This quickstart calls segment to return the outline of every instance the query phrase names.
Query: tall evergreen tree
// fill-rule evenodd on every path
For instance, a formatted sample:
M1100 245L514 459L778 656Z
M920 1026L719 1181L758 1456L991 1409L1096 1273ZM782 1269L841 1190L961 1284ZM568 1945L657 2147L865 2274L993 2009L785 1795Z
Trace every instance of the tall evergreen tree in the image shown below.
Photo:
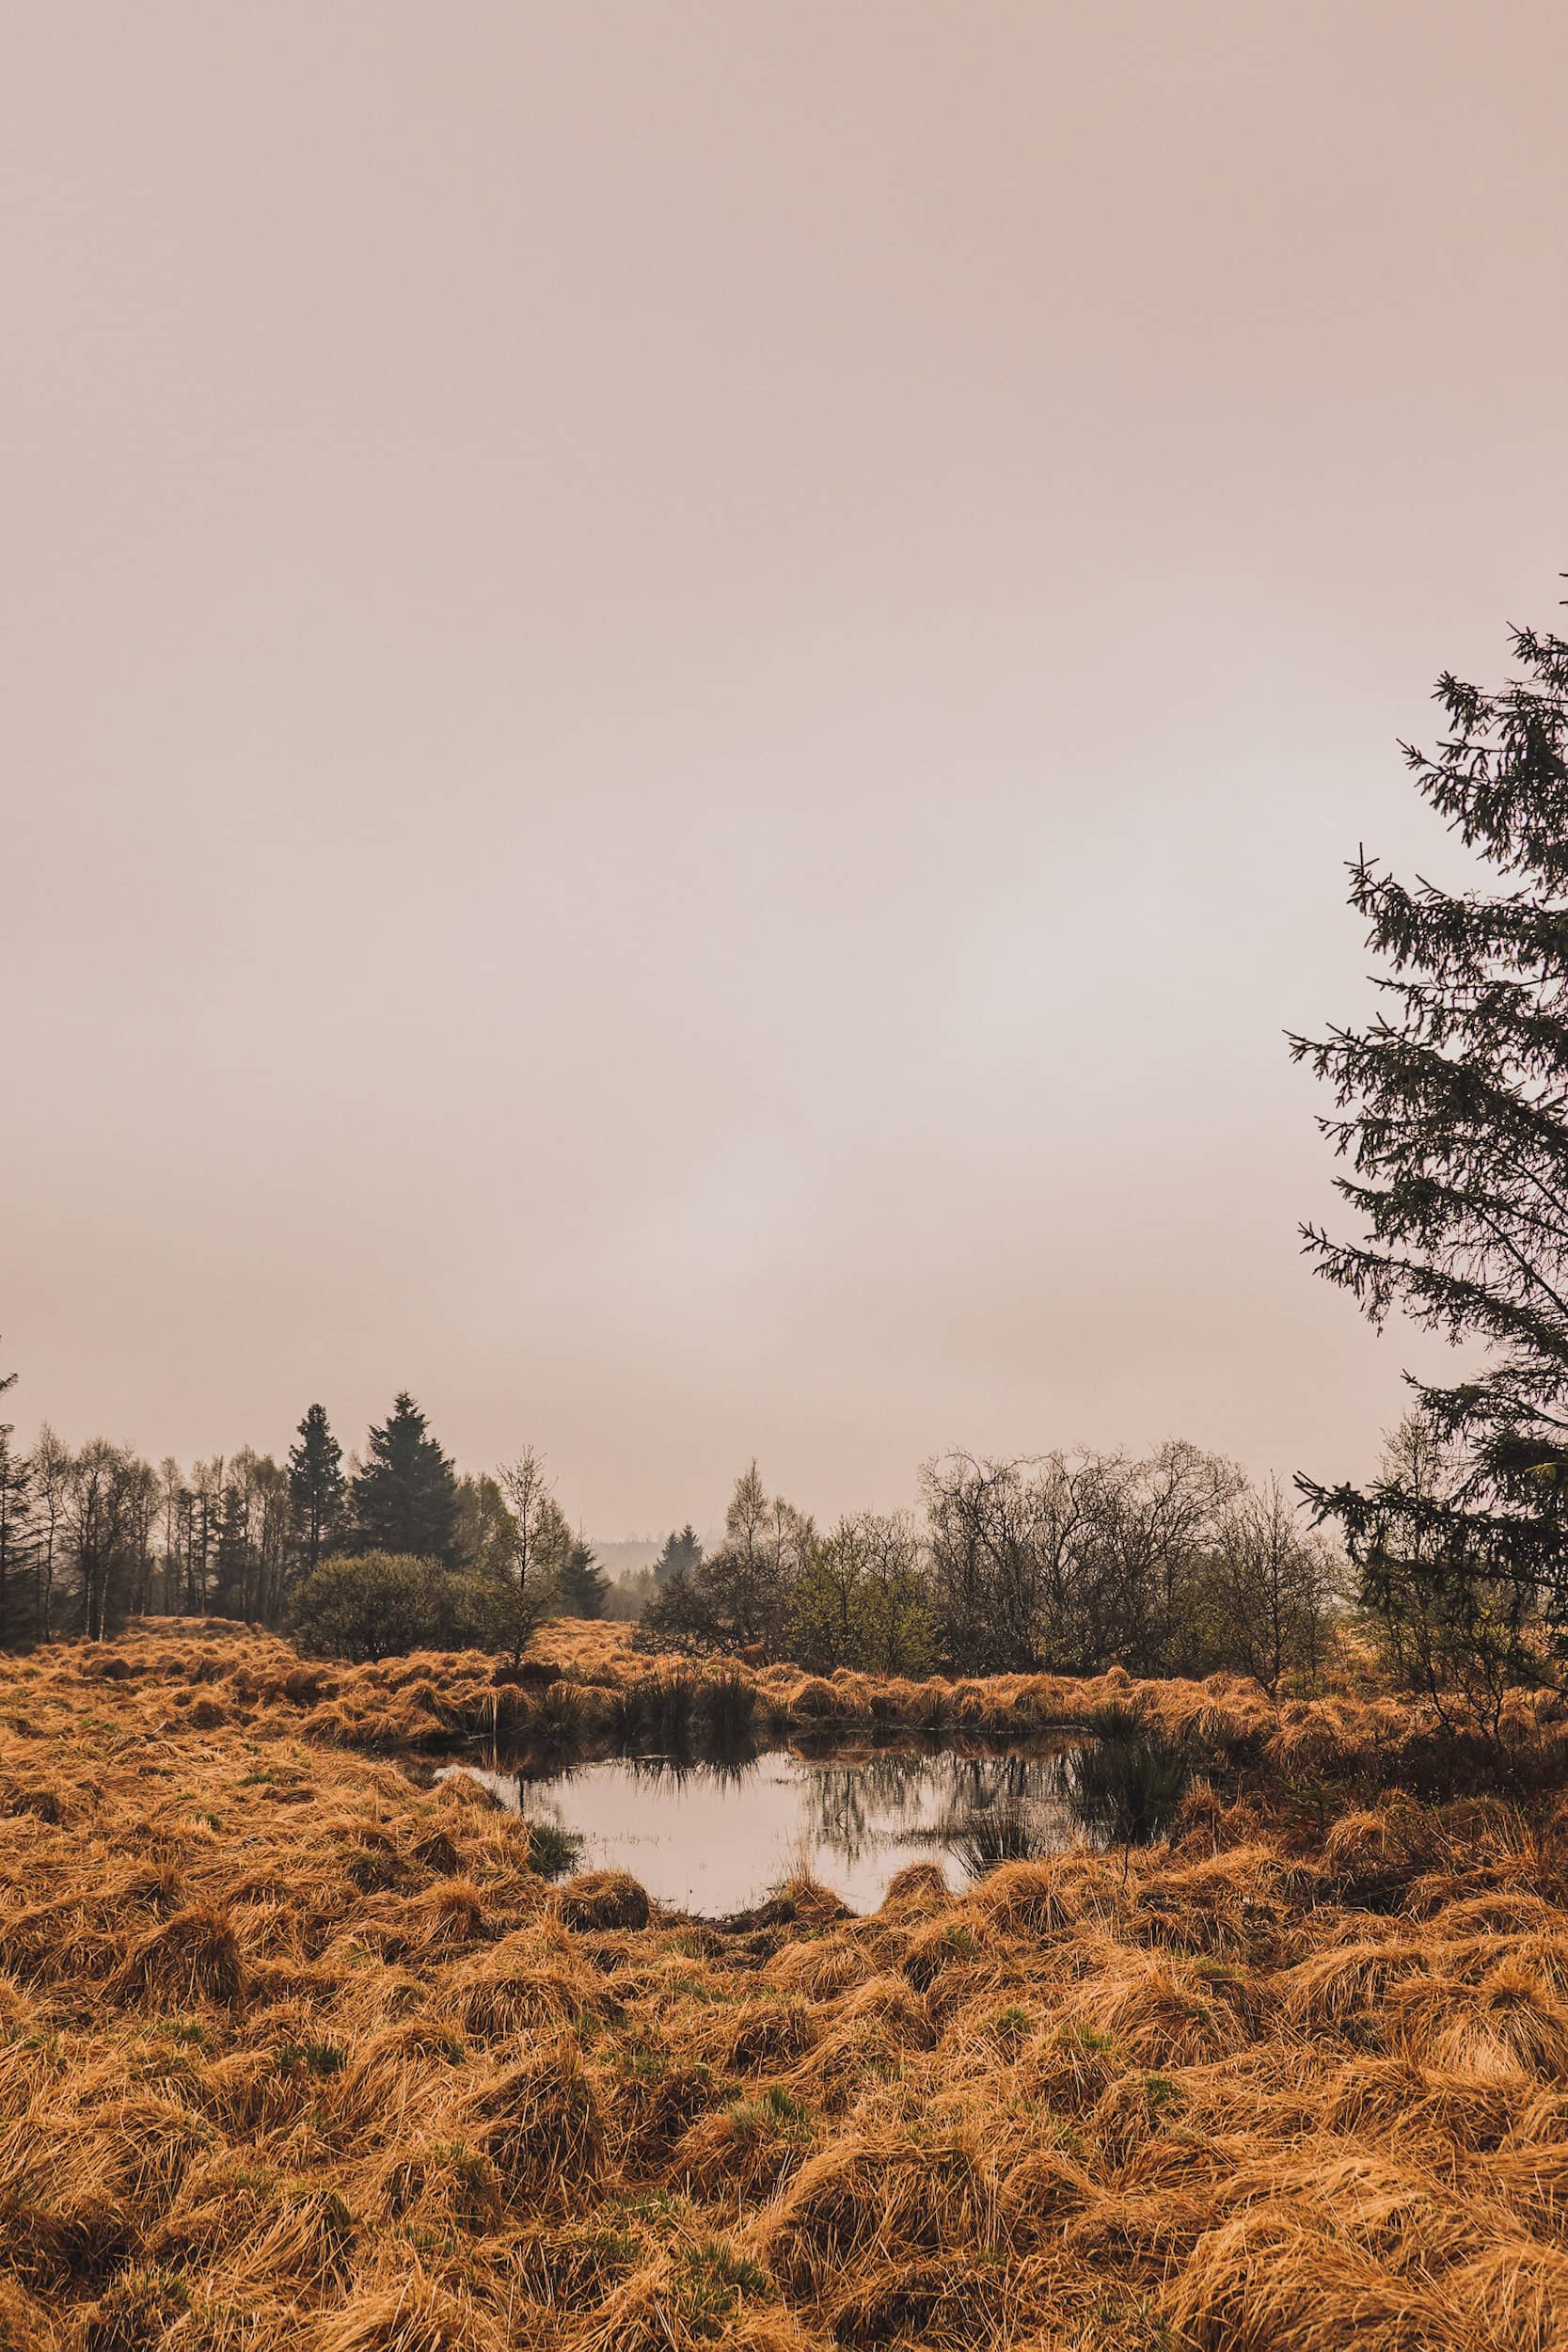
M611 1583L587 1542L579 1535L572 1540L559 1573L556 1606L562 1614L596 1620L604 1615Z
M1421 1415L1457 1467L1434 1488L1390 1470L1366 1489L1300 1481L1320 1514L1339 1520L1374 1607L1399 1578L1418 1574L1481 1644L1501 1640L1517 1653L1520 1625L1540 1610L1560 1650L1568 1647L1568 642L1525 629L1512 632L1519 675L1490 694L1445 674L1434 691L1448 728L1434 755L1402 746L1422 797L1498 877L1498 887L1457 893L1402 882L1362 853L1352 866L1351 903L1370 926L1370 945L1383 961L1381 1013L1367 1025L1291 1046L1333 1089L1338 1115L1319 1122L1351 1169L1335 1182L1362 1229L1360 1240L1339 1241L1314 1225L1301 1230L1319 1272L1350 1294L1376 1325L1394 1308L1451 1341L1479 1343L1479 1360L1450 1383L1415 1382Z
M458 1508L457 1484L452 1466L438 1442L429 1436L426 1417L407 1391L399 1392L386 1424L370 1430L367 1457L350 1487L350 1549L428 1558L449 1566L455 1564Z
M342 1517L346 1482L341 1467L341 1448L331 1431L324 1406L312 1403L298 1427L297 1439L287 1459L290 1488L306 1573L311 1572L333 1545Z
M681 1531L668 1534L652 1572L657 1585L662 1589L674 1575L695 1569L704 1557L704 1548L689 1520Z

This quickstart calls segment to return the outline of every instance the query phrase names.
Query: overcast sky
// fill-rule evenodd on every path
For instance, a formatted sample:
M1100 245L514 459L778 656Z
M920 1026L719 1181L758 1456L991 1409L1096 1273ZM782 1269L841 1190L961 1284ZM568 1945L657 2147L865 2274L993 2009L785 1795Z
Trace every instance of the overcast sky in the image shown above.
M5 807L0 840L0 1358L16 1420L180 1454L282 1444L315 1398L349 1444L408 1385L465 1467L538 1443L571 1514L606 1537L716 1517L743 1460L816 1512L905 1500L924 1454L1194 1438L1263 1470L1359 1472L1401 1407L1402 1337L1376 1338L1299 1260L1295 1226L1329 1202L1314 1088L1280 1041L1366 1006L1342 866L1358 842L1450 879L1464 868L1408 786L1395 738L1429 736L1436 672L1500 675L1510 620L1555 627L1568 545L1568 11L1556 0L1168 0L661 4L661 0L273 0L264 8L10 0L0 22L0 664Z

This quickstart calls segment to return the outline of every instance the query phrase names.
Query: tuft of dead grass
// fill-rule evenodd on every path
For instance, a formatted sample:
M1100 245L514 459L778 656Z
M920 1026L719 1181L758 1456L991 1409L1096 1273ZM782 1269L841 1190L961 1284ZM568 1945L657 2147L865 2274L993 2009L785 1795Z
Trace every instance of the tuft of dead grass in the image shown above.
M648 1897L636 1879L622 1871L605 1870L579 1874L561 1887L554 1901L557 1914L566 1928L584 1932L641 1929L648 1925L651 1912Z
M108 1996L175 2010L210 2002L232 2003L241 1998L245 1974L234 1924L227 1906L217 1901L200 1899L155 1924L134 1940L109 1982Z
M400 2275L369 2288L348 2307L324 2316L313 2335L313 2352L499 2352L505 2338L498 2312L415 2265Z

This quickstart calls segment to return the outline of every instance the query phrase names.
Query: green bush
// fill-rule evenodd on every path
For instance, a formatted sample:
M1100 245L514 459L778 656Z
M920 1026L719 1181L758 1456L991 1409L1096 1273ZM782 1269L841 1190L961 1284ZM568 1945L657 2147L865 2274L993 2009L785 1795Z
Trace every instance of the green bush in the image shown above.
M357 1662L424 1649L499 1648L505 1645L509 1595L502 1580L483 1574L455 1575L427 1558L372 1551L353 1557L325 1559L298 1587L293 1601L292 1628L306 1647Z

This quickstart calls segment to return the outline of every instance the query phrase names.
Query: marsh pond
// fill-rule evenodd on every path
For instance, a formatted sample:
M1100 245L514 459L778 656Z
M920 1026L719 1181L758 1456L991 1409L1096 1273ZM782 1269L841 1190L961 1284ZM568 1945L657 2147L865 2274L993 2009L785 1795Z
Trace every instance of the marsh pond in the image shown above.
M1129 1825L1107 1801L1105 1760L1096 1745L1075 1742L1052 1748L964 1754L946 1747L816 1755L778 1746L728 1761L619 1756L522 1762L507 1770L451 1764L436 1777L466 1772L541 1829L563 1868L627 1870L661 1904L714 1919L752 1909L802 1867L858 1913L876 1910L895 1875L913 1861L935 1861L957 1890L1002 1860L1056 1851L1085 1836L1096 1845L1160 1831L1158 1817Z

